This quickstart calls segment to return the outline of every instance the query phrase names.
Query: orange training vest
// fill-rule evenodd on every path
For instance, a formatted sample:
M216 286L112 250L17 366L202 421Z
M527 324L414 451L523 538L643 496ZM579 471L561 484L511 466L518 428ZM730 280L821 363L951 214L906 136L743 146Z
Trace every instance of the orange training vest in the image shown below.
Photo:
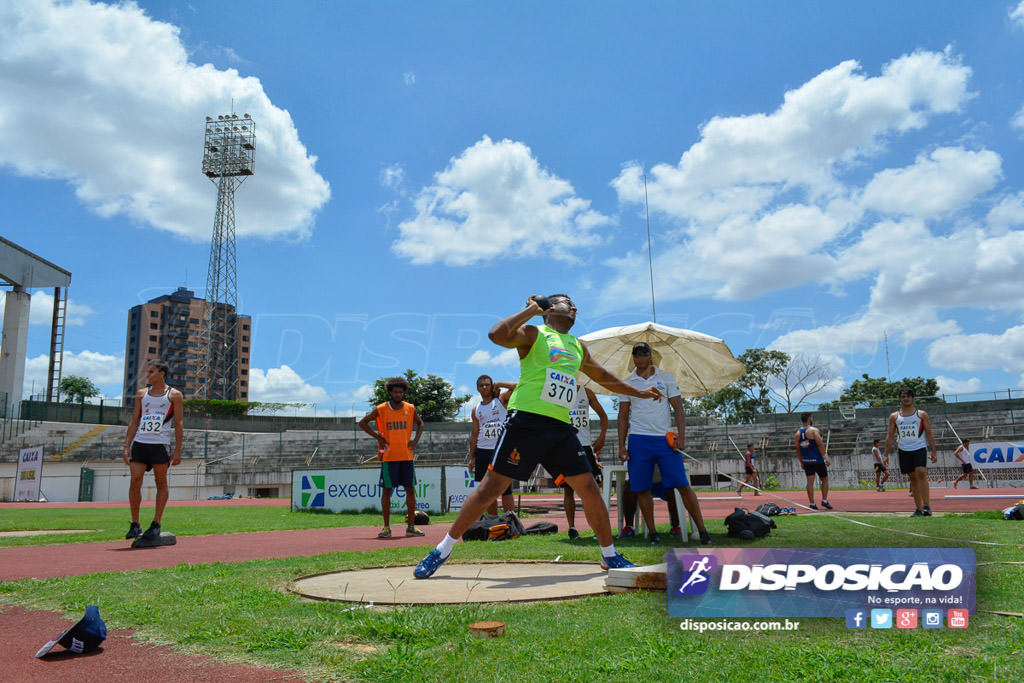
M378 433L386 439L388 444L381 455L381 461L400 461L413 460L413 453L407 446L412 437L414 424L415 408L412 404L403 401L402 407L396 410L390 407L390 403L386 401L376 407L378 413L376 420Z

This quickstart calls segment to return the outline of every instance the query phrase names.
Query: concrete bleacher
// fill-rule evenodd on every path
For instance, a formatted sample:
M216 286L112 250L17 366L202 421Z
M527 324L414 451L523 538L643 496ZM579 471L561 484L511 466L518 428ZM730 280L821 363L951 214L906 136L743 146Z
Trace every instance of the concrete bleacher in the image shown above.
M201 463L207 484L236 492L260 490L289 495L292 470L376 467L377 443L352 423L348 430L291 429L279 432L229 431L185 429L182 458ZM779 488L802 489L806 480L795 454L794 436L801 423L797 414L767 416L759 423L744 425L701 424L702 420L692 419L687 427L686 452L697 460L686 464L695 487L719 489L736 487L730 478L743 479L742 452L748 443L754 443L762 485L773 476ZM1016 425L1024 416L1024 406L1016 407L1006 401L989 401L970 406L959 404L922 404L931 416L940 462L930 466L929 473L941 487L961 473L952 454L959 442L946 422L947 415L962 439L1007 441L1024 439L1024 428ZM890 408L816 412L815 423L828 441L831 461L830 480L834 488L874 487L871 447L873 438L885 439ZM15 462L20 447L44 445L44 458L70 462L120 461L127 427L109 424L97 432L95 424L42 422L0 445L0 462ZM428 423L417 449L417 463L434 465L463 465L466 461L471 424L464 423ZM1002 486L1024 485L1024 468L986 471L986 478ZM601 459L603 463L619 463L614 423L612 419ZM906 486L891 454L889 487Z

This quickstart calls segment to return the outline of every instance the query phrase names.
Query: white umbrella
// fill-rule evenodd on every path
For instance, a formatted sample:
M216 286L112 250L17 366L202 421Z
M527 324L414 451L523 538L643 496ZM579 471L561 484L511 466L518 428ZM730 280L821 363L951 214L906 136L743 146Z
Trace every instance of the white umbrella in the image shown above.
M618 377L624 378L633 372L632 349L637 342L645 342L651 347L654 364L675 377L683 397L698 397L721 389L745 373L746 367L737 360L723 340L695 331L670 327L652 322L604 329L580 337L595 360ZM583 384L598 393L612 394L582 373Z

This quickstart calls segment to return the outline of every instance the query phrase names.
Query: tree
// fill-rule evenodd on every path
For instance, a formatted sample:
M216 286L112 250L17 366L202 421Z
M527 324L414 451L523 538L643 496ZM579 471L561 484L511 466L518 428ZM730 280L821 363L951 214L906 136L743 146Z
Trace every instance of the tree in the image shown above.
M85 399L94 397L100 395L100 391L89 378L73 375L69 375L62 378L59 387L60 394L64 396L64 403L71 403L77 397L77 403L84 403Z
M837 378L821 356L810 356L796 353L790 360L773 378L777 383L769 388L773 398L788 413L794 413L809 397L826 389Z
M939 392L939 385L935 379L919 377L911 378L904 378L898 381L891 382L883 378L872 378L865 372L861 378L851 383L838 399L837 403L852 403L863 406L873 407L891 405L897 402L899 389L904 386L908 386L914 390L916 402L924 403L943 402L936 396ZM834 404L821 404L819 408L832 407Z
M452 385L441 377L431 374L424 377L419 376L411 368L403 374L410 386L404 400L415 405L420 417L426 422L452 421L456 418L461 407L471 399L470 395L456 396ZM375 380L372 397L367 402L372 407L389 400L385 387L388 377Z
M811 396L825 389L835 378L825 361L817 356L791 355L779 350L767 350L763 348L746 349L737 359L747 368L745 374L723 389L696 400L693 404L697 412L714 417L728 424L752 423L758 414L770 414L774 412L773 402L789 412L794 412Z
M712 417L725 424L734 424L751 423L759 412L772 412L763 410L764 406L754 399L734 382L718 391L696 399L688 400L689 413Z

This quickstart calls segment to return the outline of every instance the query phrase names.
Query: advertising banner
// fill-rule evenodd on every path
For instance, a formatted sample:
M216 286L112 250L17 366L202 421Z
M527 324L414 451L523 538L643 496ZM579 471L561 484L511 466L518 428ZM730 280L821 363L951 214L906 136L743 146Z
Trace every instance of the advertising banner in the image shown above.
M970 444L970 461L975 468L984 469L1007 468L1024 468L1024 442L979 442Z
M852 613L866 614L901 609L959 610L971 615L975 610L976 568L975 552L971 549L911 548L890 548L870 549L756 548L689 549L680 548L666 553L667 573L668 614L674 617L844 617Z
M369 469L342 469L298 470L292 471L292 509L323 509L335 512L346 511L358 511L368 508L380 509L382 489L380 485L380 467ZM424 511L441 509L441 467L417 467L415 471L417 483L415 488L416 508ZM406 495L403 487L392 490L391 511L402 512L406 510Z
M38 501L40 497L41 473L43 457L43 449L41 445L37 447L24 448L19 451L16 474L14 501Z
M446 490L449 510L460 510L469 494L473 491L476 485L473 474L464 466L445 466Z

